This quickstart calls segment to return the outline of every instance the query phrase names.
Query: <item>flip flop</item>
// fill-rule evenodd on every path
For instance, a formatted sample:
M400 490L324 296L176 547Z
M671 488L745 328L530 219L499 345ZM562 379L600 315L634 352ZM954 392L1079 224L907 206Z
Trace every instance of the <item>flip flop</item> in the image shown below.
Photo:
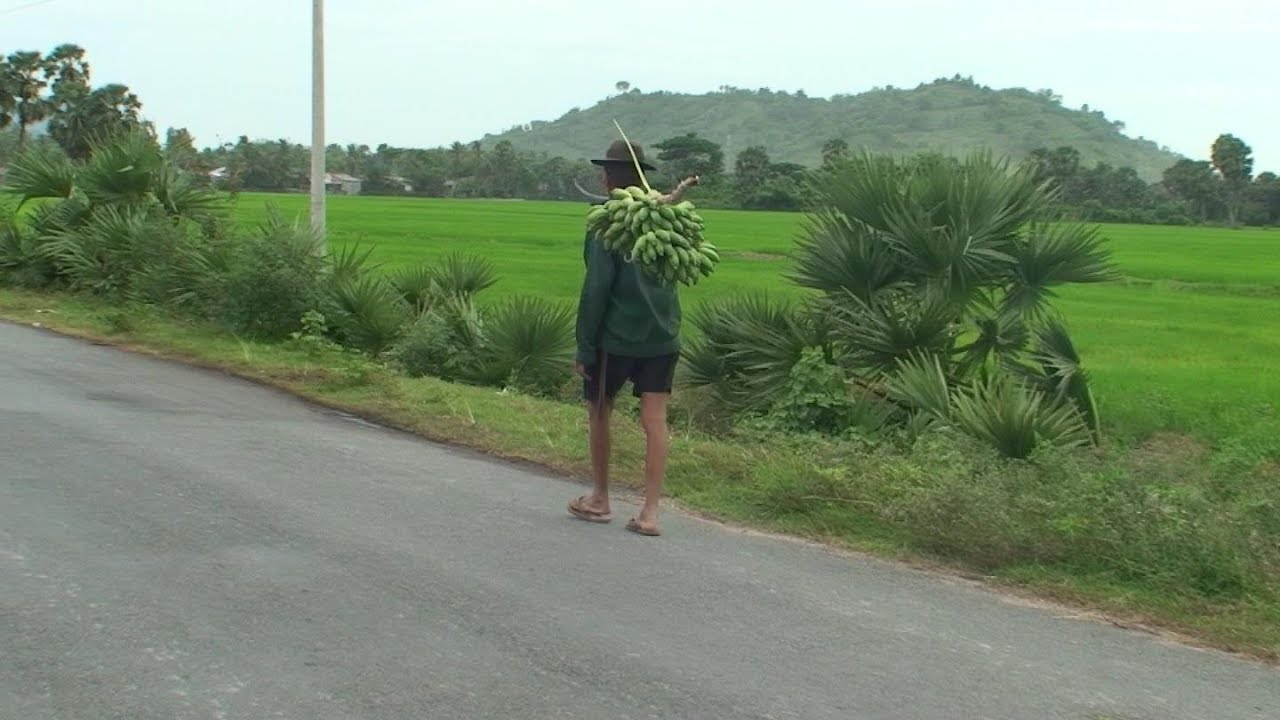
M613 518L612 513L601 513L587 509L583 504L586 498L585 494L572 501L568 505L568 512L575 517L585 521L599 523L609 523Z
M650 528L646 528L641 525L636 518L632 518L627 522L626 527L627 530L641 535L653 537L660 536L660 532L656 527Z

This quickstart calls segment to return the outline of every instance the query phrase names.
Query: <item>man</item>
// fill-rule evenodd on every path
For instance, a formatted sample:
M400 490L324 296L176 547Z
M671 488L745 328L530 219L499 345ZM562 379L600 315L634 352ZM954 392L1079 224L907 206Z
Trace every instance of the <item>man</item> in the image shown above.
M610 419L617 392L629 381L640 402L641 420L646 437L645 490L643 509L625 525L630 531L649 536L659 536L658 511L668 451L667 405L680 352L681 310L676 290L608 251L587 232L584 250L586 270L578 308L576 369L584 383L584 397L588 405L590 449L594 484L593 492L569 502L569 513L583 520L608 523L612 518L609 495ZM643 148L620 140L612 144L602 159L591 161L602 168L607 189L642 185L631 152L643 170L655 169L644 161ZM688 178L665 199L674 202L697 178Z

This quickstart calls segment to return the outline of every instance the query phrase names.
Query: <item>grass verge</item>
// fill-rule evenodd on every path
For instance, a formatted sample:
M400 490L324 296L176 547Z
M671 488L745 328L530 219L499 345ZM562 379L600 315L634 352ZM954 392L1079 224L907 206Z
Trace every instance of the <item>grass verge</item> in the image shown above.
M1101 458L1080 473L1041 477L1042 468L1001 465L948 444L920 448L908 455L842 441L704 435L675 424L667 493L683 507L712 518L783 533L982 580L1011 594L1063 602L1124 626L1174 634L1184 642L1231 651L1269 662L1280 662L1280 597L1270 576L1259 584L1240 585L1253 567L1227 572L1244 551L1202 552L1203 544L1223 538L1212 516L1191 524L1125 525L1132 509L1110 488L1113 458ZM139 352L221 370L435 440L535 464L561 474L584 478L587 472L584 413L572 405L428 379L409 379L352 354L302 343L264 344L240 339L214 328L141 309L112 306L72 296L0 289L0 317ZM637 424L618 419L615 446L616 476L625 480L641 476L644 443ZM1126 548L1124 562L1090 562L1088 550L1103 558L1109 549ZM1100 498L1114 505L1109 515L1095 513ZM1203 583L1203 592L1181 592L1187 584ZM1018 524L983 513L1016 515ZM1153 512L1194 505L1151 506ZM1128 548L1149 548L1150 560ZM1103 479L1108 492L1091 498ZM1052 514L1043 505L1057 503Z

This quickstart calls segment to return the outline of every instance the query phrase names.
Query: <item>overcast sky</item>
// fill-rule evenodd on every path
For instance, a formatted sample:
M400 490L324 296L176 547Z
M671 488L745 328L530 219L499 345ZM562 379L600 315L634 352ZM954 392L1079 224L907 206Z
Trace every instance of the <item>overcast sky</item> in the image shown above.
M1031 0L877 0L640 0L631 3L594 0L327 0L328 140L425 147L469 140L531 120L556 118L573 106L588 107L608 95L620 79L644 90L703 92L727 85L804 91L812 96L853 93L884 85L907 87L959 72L991 87L1053 88L1070 108L1086 104L1126 123L1128 135L1145 136L1192 157L1207 158L1211 141L1221 132L1234 132L1254 148L1256 170L1280 171L1280 3L1236 0L1085 0L1049 4ZM0 0L0 51L48 49L62 42L80 43L89 53L95 82L121 81L136 90L157 127L188 126L202 147L241 136L310 140L310 0Z

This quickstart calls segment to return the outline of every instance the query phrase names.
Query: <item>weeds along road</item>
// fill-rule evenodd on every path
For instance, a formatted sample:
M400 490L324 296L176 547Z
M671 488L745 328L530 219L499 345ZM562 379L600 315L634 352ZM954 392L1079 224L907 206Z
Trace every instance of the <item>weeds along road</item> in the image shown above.
M580 486L437 446L323 411L248 383L0 323L0 718L28 720L227 718L656 718L1133 719L1274 718L1280 703L1280 672L1001 599L972 585L667 514L662 538L640 538L621 529L630 508L620 503L612 526L570 520L563 508Z

